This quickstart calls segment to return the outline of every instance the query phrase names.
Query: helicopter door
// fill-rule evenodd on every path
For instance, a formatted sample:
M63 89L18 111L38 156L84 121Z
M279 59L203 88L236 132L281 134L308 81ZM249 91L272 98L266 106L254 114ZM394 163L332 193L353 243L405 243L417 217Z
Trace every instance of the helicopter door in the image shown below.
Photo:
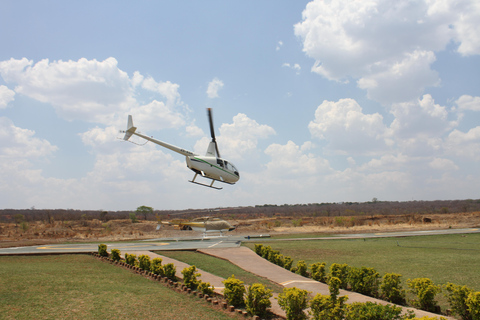
M223 160L219 159L217 159L217 163L220 167L224 168L224 164Z

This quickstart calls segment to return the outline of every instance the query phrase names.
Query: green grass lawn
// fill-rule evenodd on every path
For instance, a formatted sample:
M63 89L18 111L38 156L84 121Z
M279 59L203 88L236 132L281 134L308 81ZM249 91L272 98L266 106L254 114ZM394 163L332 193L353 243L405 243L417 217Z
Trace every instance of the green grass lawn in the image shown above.
M383 273L400 273L405 280L409 278L428 277L437 284L443 284L449 282L461 285L466 285L476 290L480 290L480 233L476 234L427 236L396 238L358 239L352 240L324 240L257 242L268 245L295 260L294 264L299 260L304 260L309 264L316 262L325 262L328 268L332 263L345 263L351 266L360 267L364 266L375 268L383 277ZM253 249L254 243L244 244Z
M0 318L5 319L152 319L230 319L233 317L212 308L203 300L177 292L162 285L121 268L98 260L91 256L83 255L63 255L59 256L34 256L0 257Z

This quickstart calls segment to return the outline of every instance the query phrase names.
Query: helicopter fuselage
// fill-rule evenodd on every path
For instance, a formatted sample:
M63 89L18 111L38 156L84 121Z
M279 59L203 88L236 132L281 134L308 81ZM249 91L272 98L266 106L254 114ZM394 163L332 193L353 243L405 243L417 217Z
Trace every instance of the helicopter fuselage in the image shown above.
M223 182L227 183L232 184L236 183L239 179L239 175L238 171L233 164L225 160L220 158L204 156L186 156L187 167L196 173L200 174L204 177Z

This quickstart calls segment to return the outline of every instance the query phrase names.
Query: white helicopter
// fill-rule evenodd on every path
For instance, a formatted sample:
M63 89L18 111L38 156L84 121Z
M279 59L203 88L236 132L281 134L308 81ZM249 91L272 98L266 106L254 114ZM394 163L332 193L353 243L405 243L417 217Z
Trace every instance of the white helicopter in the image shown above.
M195 172L194 178L188 182L190 182L219 190L223 189L212 185L217 181L230 184L235 184L239 179L239 173L235 166L230 162L221 158L219 153L214 131L211 108L207 108L207 113L209 121L212 140L209 144L205 157L195 153L155 139L136 132L136 128L133 124L133 120L131 115L128 116L127 131L121 131L121 133L125 133L124 140L127 141L133 135L135 135L178 153L184 155L186 158L187 167ZM210 184L206 184L195 181L195 180L199 174L204 177L212 180Z

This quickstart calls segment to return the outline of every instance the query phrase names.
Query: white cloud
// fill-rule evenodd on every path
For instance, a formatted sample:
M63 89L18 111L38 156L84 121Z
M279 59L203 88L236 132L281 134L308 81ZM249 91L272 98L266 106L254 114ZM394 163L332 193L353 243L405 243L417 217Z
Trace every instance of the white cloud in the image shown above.
M285 67L295 70L297 75L300 74L301 68L302 67L298 64L297 63L292 65L288 63L285 63L281 66L284 67Z
M280 177L282 179L288 179L290 178L301 179L307 176L322 174L330 171L330 167L328 161L322 158L317 157L311 153L304 153L312 147L309 142L301 146L296 145L293 141L288 141L286 145L272 144L266 148L265 153L270 156L272 160L268 163L266 165L269 175Z
M407 101L422 94L425 87L438 85L438 74L430 69L435 57L434 52L443 50L453 39L459 43L458 51L463 54L475 54L480 52L479 6L475 0L453 1L416 1L400 0L393 4L386 0L359 1L341 0L324 1L316 0L307 4L303 14L303 20L295 25L295 34L303 40L303 50L307 55L315 60L312 70L331 80L347 82L352 78L357 79L359 87L367 90L370 98L385 103Z
M224 85L223 81L217 78L214 78L208 85L207 92L207 96L210 98L217 98L219 97L218 92Z
M256 151L259 139L265 139L272 135L276 134L275 130L270 126L260 124L243 113L240 113L233 117L233 122L229 124L224 123L220 126L219 133L216 137L220 153L223 156L227 156L232 159L238 159L250 154L254 151ZM195 151L202 154L206 151L210 138L204 137L195 144Z
M276 48L276 51L279 51L283 45L283 42L282 41L278 41Z
M7 83L17 83L15 89L16 93L25 95L39 101L52 104L55 108L58 114L68 120L78 119L103 123L108 123L113 113L127 109L132 102L132 88L128 75L117 67L117 59L109 58L103 61L81 59L77 61L56 61L50 62L47 58L34 64L31 60L24 59L18 60L12 59L0 62L0 73Z
M2 85L0 85L0 109L6 108L9 103L13 101L15 96L15 92L11 90L7 87Z
M456 129L451 132L448 136L446 140L446 151L449 155L458 157L465 158L476 161L480 161L480 126L471 129L467 132L462 132Z
M325 101L319 106L315 112L315 119L309 123L308 127L312 137L327 140L329 149L342 154L370 154L380 152L384 152L390 143L387 134L387 128L383 123L383 118L379 113L371 114L364 114L360 106L354 99L341 99L337 102L329 101Z
M439 158L435 158L431 161L430 161L429 165L432 169L444 171L454 171L459 169L459 168L453 161L449 159Z
M459 99L454 102L459 106L460 110L465 110L480 111L480 97L476 96L477 97L473 97L469 95L462 95Z
M32 159L40 158L49 156L57 150L57 147L50 144L47 140L36 138L34 137L35 133L34 131L17 127L13 123L10 119L4 117L0 117L0 157L4 163L5 162L16 161L29 158Z

